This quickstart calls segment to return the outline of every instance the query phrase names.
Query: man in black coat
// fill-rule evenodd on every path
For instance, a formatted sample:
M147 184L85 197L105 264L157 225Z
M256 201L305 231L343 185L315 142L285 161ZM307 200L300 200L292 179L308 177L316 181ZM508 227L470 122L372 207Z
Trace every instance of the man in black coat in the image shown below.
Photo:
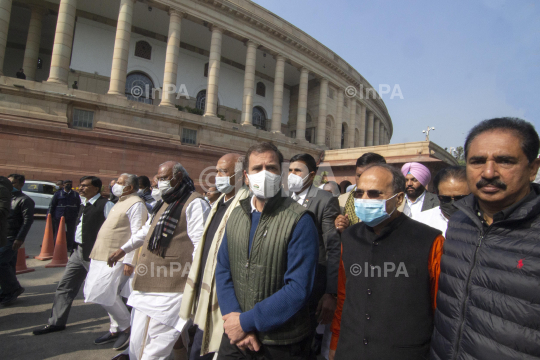
M11 195L13 187L10 180L4 176L0 176L0 247L5 246L7 242L8 222L7 220L10 213L11 207Z
M11 195L11 209L8 220L7 244L0 249L0 284L2 291L0 298L0 304L5 305L9 305L15 301L19 295L23 293L24 289L19 283L16 276L16 266L18 249L22 246L33 222L35 204L33 200L23 193L21 190L25 182L25 175L12 174L7 177L11 182L13 189Z
M316 160L310 154L299 154L290 158L288 184L289 192L292 198L315 215L317 228L319 236L319 263L310 301L310 312L312 317L313 335L318 324L329 325L332 320L336 306L338 274L340 255L340 235L335 226L334 222L340 213L338 199L328 192L313 186L313 181L317 171ZM315 359L314 350L309 358ZM329 326L326 334L330 335Z
M487 360L540 359L540 186L532 183L540 165L540 161L537 157L540 146L539 136L531 124L517 118L497 118L481 122L470 131L464 146L466 163L467 181L472 194L454 204L459 210L450 218L443 252L435 318L435 328L431 344L430 360L457 360L466 359Z
M76 223L81 203L80 195L76 191L72 190L72 180L65 180L63 189L56 192L51 200L48 213L52 216L54 238L56 239L60 222L62 216L64 216L67 230L66 233L66 239L68 252L72 253L75 242L75 237Z

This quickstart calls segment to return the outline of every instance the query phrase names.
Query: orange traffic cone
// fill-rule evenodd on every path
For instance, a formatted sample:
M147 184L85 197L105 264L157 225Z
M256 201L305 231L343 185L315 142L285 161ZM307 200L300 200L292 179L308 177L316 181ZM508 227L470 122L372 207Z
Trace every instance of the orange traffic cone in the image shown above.
M21 248L19 248L17 256L16 273L16 275L27 273L35 271L35 269L31 268L27 268L26 261L26 256L25 252L24 243Z
M53 257L51 262L45 266L46 268L57 267L65 267L68 261L67 250L66 234L65 227L65 218L62 216L58 229L58 233L55 246L54 251Z
M49 260L53 258L54 248L54 243L53 230L51 214L48 214L46 222L46 225L40 253L39 256L36 256L35 259L40 260Z

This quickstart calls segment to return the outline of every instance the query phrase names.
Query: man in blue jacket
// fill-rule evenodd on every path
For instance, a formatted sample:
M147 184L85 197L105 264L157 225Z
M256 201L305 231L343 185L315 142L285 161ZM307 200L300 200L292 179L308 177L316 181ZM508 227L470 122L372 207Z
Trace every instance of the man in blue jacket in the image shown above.
M234 209L227 223L227 229L219 250L216 272L217 296L224 322L224 334L217 359L305 359L309 356L311 327L308 303L312 290L318 262L318 234L312 213L281 192L281 176L283 156L272 143L259 143L249 148L245 158L244 175L253 195L240 201L240 206Z
M64 188L56 192L51 200L48 213L52 215L54 239L56 239L61 218L63 215L65 219L67 231L66 232L66 239L68 252L72 253L75 242L75 237L76 223L81 203L80 195L72 189L72 180L64 180Z

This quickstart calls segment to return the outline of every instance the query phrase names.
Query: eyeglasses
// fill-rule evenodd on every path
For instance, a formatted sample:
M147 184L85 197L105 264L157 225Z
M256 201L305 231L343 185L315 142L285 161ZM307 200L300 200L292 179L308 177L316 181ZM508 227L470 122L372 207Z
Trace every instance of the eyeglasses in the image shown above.
M378 190L369 190L365 191L360 189L357 189L354 194L354 198L361 199L359 198L363 198L365 192L366 193L367 193L368 198L371 199L376 199L380 197L384 193Z
M438 195L438 198L441 203L449 203L453 200L452 199L455 201L459 201L469 195L466 195L450 196Z

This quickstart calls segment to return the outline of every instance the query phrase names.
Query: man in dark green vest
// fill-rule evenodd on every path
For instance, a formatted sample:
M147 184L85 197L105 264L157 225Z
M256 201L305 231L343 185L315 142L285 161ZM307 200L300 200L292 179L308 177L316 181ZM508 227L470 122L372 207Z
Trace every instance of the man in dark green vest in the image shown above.
M249 148L245 158L244 175L253 195L241 201L239 206L232 212L227 224L227 229L219 251L216 272L217 295L224 321L225 332L218 354L218 359L305 359L309 355L310 323L308 302L313 286L318 260L318 234L312 214L281 191L281 178L283 155L272 143L260 143Z

